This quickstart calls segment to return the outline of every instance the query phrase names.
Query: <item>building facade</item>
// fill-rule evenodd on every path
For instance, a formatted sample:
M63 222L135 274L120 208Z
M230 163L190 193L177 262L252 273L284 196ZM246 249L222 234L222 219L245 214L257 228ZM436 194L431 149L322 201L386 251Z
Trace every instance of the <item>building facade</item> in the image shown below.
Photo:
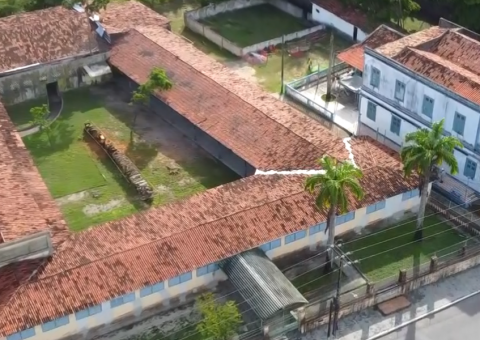
M450 79L448 73L443 75L445 82L440 81L443 71L442 64L448 61L438 61L438 65L420 57L416 58L418 64L413 64L411 55L406 59L400 54L412 52L398 52L397 56L386 55L382 49L372 49L367 47L365 50L363 84L361 92L360 113L360 122L369 128L376 134L383 136L400 149L404 142L406 134L410 133L422 128L429 128L433 122L437 122L444 119L444 133L458 138L464 146L455 150L455 156L458 162L459 172L453 176L455 180L480 193L480 173L478 166L480 159L480 104L468 98L454 88L456 80L454 76ZM437 58L440 53L432 47L432 52L424 53L422 49L418 54L432 59ZM395 46L399 45L398 41L384 46ZM450 169L444 164L443 168L449 175ZM415 70L414 65L418 65L424 69ZM449 78L453 86L449 86ZM442 36L438 39L448 39ZM423 43L436 43L428 41ZM427 62L430 69L426 68ZM437 74L434 78L431 74ZM468 79L463 80L468 83Z
M40 325L35 325L16 333L0 339L1 340L54 340L67 338L88 339L106 332L115 330L136 320L141 320L149 310L161 307L167 308L176 304L181 304L190 300L195 293L208 289L214 289L219 282L229 279L215 262L192 271L123 295ZM420 199L418 189L414 189L349 213L337 217L336 233L340 234L353 230L362 228L374 222L390 218L400 217L407 211L415 211L418 207ZM275 259L308 247L315 249L326 242L327 236L324 232L326 224L323 220L308 228L281 237L259 246L270 259Z

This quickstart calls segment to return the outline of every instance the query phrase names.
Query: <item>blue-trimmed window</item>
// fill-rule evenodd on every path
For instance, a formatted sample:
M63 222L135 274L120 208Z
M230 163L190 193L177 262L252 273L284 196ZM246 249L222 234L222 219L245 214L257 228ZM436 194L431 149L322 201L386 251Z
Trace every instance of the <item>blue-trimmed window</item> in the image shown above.
M274 240L261 246L260 248L265 252L272 250L281 246L281 239L278 239Z
M316 225L309 228L309 235L313 235L320 232L325 230L327 225L326 222L322 222L322 223Z
M476 174L477 164L477 163L468 158L466 160L464 171L464 176L465 176L470 179L474 179Z
M304 238L305 238L307 233L306 230L302 230L286 236L285 239L285 244L288 244Z
M131 292L133 293L126 294L122 296L115 298L110 301L110 304L111 308L114 308L130 302L133 302L135 299L135 293Z
M152 294L158 292L162 291L164 288L164 282L162 282L149 286L145 287L140 290L140 297L144 297Z
M379 88L380 80L380 70L374 67L372 67L372 71L370 79L370 85L374 87Z
M412 190L408 192L403 193L402 196L402 201L405 201L412 198L420 196L419 195L419 188Z
M370 101L368 101L367 106L366 117L373 121L377 120L376 119L376 113L377 105Z
M422 113L427 116L431 118L432 118L433 114L434 103L434 99L425 95L424 95L422 107Z
M168 281L169 288L174 286L188 281L192 279L192 272L188 272L173 278Z
M41 327L43 332L47 332L49 331L68 324L69 322L69 318L68 316L64 316L64 317L42 324L42 326Z
M30 338L36 335L35 333L35 329L34 328L31 328L27 329L17 333L15 333L6 337L6 340L22 340Z
M346 214L342 215L336 217L335 224L338 225L348 222L355 219L355 213L354 211Z
M76 320L80 320L93 315L100 313L102 310L102 306L100 305L96 305L80 311L75 313Z
M398 80L396 80L395 93L395 99L396 99L403 102L405 94L405 84L402 82Z
M201 267L197 269L196 274L197 277L201 276L214 272L219 269L218 265L217 263L213 263L206 266Z
M377 211L380 210L384 209L386 205L386 201L385 200L376 203L369 206L367 206L366 213L369 214Z
M400 131L401 123L401 119L397 117L392 115L390 130L393 133L397 135L399 135Z
M453 131L463 136L464 132L466 117L456 112L454 117L453 126Z

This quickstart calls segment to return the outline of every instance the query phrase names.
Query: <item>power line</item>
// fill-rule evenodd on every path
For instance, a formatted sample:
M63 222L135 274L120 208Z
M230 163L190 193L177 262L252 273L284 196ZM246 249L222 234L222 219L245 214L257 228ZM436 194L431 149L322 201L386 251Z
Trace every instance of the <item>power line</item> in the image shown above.
M405 236L406 235L412 234L416 232L418 230L414 230L409 232L387 239L365 247L353 250L352 252L357 252L385 243ZM426 230L435 226L445 223L444 219L443 221L438 222L430 225L426 227L422 228L422 230ZM451 219L446 220L449 221L455 219L455 217ZM340 244L339 246L340 248L345 244ZM453 227L452 230L448 229L446 231L453 231ZM475 211L480 211L480 209L478 210Z
M396 225L392 227L383 229L373 233L357 238L354 239L350 241L341 244L344 245L349 244L375 235L406 225L416 220L416 218L412 218L412 219L403 223ZM456 208L470 202L474 201L473 199L464 203L453 206L444 210L447 211ZM441 214L441 212L437 212L423 217L425 218L423 219L430 217L440 214ZM449 221L453 219L449 219L448 221ZM465 215L460 215L463 216Z

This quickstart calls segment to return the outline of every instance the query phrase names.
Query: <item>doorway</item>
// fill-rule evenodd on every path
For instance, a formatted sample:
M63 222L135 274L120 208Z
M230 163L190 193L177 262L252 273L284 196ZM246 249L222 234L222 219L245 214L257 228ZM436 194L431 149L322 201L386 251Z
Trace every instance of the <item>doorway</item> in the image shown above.
M60 100L60 98L58 90L58 81L54 81L56 82L48 83L46 84L47 96L50 103L59 102Z

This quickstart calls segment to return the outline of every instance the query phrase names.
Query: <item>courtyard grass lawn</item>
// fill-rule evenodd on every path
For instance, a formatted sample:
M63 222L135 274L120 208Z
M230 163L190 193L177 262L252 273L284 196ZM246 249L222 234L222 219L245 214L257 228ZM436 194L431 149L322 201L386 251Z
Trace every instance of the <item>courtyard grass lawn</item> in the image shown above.
M52 195L56 198L71 230L81 230L96 224L123 217L149 207L137 199L135 190L125 179L108 157L93 141L83 136L83 127L85 122L89 121L99 128L123 151L132 159L148 182L154 187L156 194L153 205L168 203L236 179L238 177L223 166L206 157L200 157L186 161L179 165L178 174L171 174L166 166L172 161L162 154L162 146L149 144L140 138L138 134L130 130L131 115L121 111L121 106L107 106L103 97L92 93L88 88L64 93L64 108L62 114L52 125L52 141L51 145L46 134L41 132L25 137L24 141ZM132 108L125 103L125 108ZM8 114L14 115L15 111Z
M365 237L366 235L359 236L359 239L346 242L343 249L346 252L354 252L349 256L353 260L360 260L359 267L362 272L372 281L377 281L398 275L400 269L407 269L429 262L432 255L436 254L438 257L453 252L461 246L460 242L466 239L437 216L428 216L424 222L424 238L422 242L413 242L414 232L416 224L416 220L401 221L383 231L379 230L373 231L371 236Z
M18 104L12 105L7 105L6 108L9 113L10 117L17 128L20 129L31 126L32 117L30 113L30 109L34 107L38 107L44 104L48 105L48 100L45 96L44 98L35 99L23 102Z
M303 30L307 28L300 19L288 14L273 6L266 4L259 5L221 13L212 17L205 18L200 22L206 25L226 39L241 47L249 46L254 44L281 37L281 36Z
M337 281L338 275L337 271L332 271L331 273L327 274L324 273L324 267L319 264L319 268L313 269L302 274L300 274L291 281L293 285L297 288L299 292L305 295L305 294L324 287L325 291L333 290Z

